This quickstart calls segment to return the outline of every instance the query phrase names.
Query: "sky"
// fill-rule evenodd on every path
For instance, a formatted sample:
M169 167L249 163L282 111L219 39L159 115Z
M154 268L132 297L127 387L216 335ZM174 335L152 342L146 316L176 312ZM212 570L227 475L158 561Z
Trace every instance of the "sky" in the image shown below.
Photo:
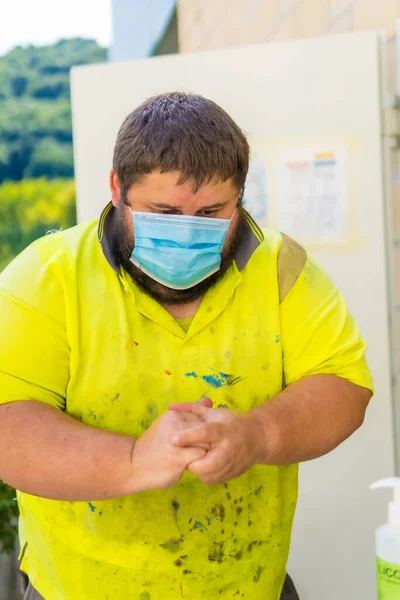
M68 0L64 1L56 0L0 0L0 56L17 45L26 45L30 44L41 45L51 44L61 38L80 37L86 37L95 38L102 46L109 46L111 37L111 0Z

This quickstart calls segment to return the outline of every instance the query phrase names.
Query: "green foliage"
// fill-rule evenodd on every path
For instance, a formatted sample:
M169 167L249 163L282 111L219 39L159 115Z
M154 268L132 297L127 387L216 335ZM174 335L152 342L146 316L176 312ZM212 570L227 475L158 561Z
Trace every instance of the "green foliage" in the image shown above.
M34 178L46 176L49 177L62 177L71 178L73 175L73 159L72 146L65 144L59 144L51 138L43 138L35 147L32 153L29 164L25 169L24 174L27 177Z
M15 501L16 491L0 481L0 552L12 553L14 549L17 533L16 519L18 515L18 507L16 499Z
M16 48L0 58L0 183L5 180L19 181L25 177L73 177L72 138L69 73L72 66L102 62L106 61L106 49L102 48L93 40L77 38L60 41L52 46ZM52 152L55 160L48 160Z
M106 49L102 48L94 40L78 38L60 40L55 45L41 46L16 47L0 59L0 67L5 66L8 72L8 82L3 86L2 91L7 96L18 97L26 92L29 96L29 83L47 76L63 77L68 82L70 67L77 65L92 64L106 62Z
M44 75L39 79L29 82L28 95L36 99L43 99L52 100L66 98L64 99L69 99L70 95L70 87L68 78L63 75L54 74L52 75Z
M0 271L20 252L34 240L45 235L50 229L66 229L76 223L75 202L75 188L73 180L58 179L50 181L43 179L34 180L24 180L20 182L5 182L0 187Z
M65 229L75 224L75 189L73 179L72 135L69 73L72 66L102 62L106 61L106 51L93 40L78 39L62 40L53 46L16 48L0 58L0 271L20 252L34 240L44 235L51 229ZM0 481L0 551L12 552L17 534L16 519L18 512L15 491Z
M49 180L42 178L34 180L24 180L20 182L4 182L0 187L0 271L20 252L34 240L44 235L51 229L66 229L76 223L75 202L75 186L73 180L59 179ZM0 481L0 552L11 553L14 549L17 533L16 519L18 515L18 506L15 500L16 491ZM44 165L44 156L48 161L51 168L52 151L51 143L38 153L37 161L31 163L36 169ZM54 160L60 162L67 158L54 154ZM0 171L4 156L0 145ZM44 139L43 144L50 143Z

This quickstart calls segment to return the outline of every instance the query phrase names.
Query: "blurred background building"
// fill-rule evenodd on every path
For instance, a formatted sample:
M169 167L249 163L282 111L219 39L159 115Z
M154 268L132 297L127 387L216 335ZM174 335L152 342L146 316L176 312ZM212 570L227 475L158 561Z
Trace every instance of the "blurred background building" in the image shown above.
M147 57L164 54L200 52L217 49L285 41L374 29L381 29L387 40L388 89L391 94L397 94L397 57L396 32L397 22L400 18L400 2L396 0L307 0L148 0L112 0L112 40L109 52L109 60L113 62ZM396 213L393 220L394 235L400 238L400 206L400 183L398 175L398 155L392 153L392 180L393 208Z
M382 29L387 39L388 69L388 79L389 91L393 94L397 94L396 28L400 15L400 2L396 0L213 0L178 0L177 5L179 53L197 52L253 44L269 43L374 29ZM394 183L396 198L400 202L400 186L395 178ZM397 162L397 156L393 155L393 160ZM394 172L398 172L396 163Z
M172 54L178 52L178 37L176 0L153 0L144 2L140 0L112 0L112 44L109 51L109 60L115 62L136 59L162 54Z
M400 3L396 0L303 0L177 0L148 0L144 2L137 0L112 0L112 41L108 59L113 62L147 57L162 54L197 52L244 45L283 41L372 29L383 29L388 39L388 47L391 83L391 89L395 91L396 65L396 23L400 16Z

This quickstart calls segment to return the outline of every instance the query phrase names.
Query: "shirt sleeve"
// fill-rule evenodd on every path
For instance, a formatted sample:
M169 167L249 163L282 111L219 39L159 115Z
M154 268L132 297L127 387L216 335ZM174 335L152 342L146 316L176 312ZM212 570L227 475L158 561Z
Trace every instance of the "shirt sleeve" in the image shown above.
M60 409L65 409L65 401L69 375L69 347L67 338L63 287L57 275L55 265L50 262L46 265L41 259L39 249L44 242L40 240L28 248L0 274L0 404L24 400L32 400L42 402Z
M319 374L332 374L373 391L373 381L365 358L366 344L361 336L358 326L350 314L342 296L326 273L313 259L309 257L301 274L281 305L281 323L284 381L287 386L304 377Z

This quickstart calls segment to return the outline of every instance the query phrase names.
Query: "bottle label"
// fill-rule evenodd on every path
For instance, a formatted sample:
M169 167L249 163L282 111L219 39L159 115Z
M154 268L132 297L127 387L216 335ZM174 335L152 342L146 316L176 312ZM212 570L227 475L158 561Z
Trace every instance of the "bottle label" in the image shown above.
M377 570L378 592L378 600L400 600L400 565L391 564L377 557Z

